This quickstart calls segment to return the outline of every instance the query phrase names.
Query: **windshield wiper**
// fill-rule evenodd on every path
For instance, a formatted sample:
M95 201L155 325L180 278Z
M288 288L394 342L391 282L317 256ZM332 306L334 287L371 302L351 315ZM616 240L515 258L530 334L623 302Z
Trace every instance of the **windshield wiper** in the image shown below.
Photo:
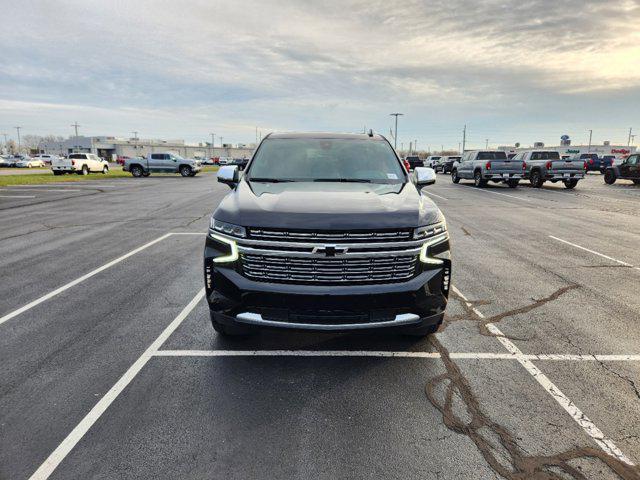
M346 178L319 178L317 179L313 179L313 182L334 182L355 183L372 183L372 181L368 179Z
M247 181L254 182L276 183L290 182L294 182L296 180L288 179L267 178L265 177L250 177Z

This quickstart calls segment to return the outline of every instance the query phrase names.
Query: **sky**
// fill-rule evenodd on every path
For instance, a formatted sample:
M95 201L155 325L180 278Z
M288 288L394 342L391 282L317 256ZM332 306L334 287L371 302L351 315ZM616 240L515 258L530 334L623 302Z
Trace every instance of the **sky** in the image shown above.
M561 135L569 134L574 144L587 142L592 128L594 142L627 143L630 126L640 135L640 0L604 1L576 0L507 0L480 2L473 0L419 1L408 0L242 1L155 1L139 0L23 1L0 0L4 28L0 38L0 132L15 138L17 124L23 134L71 135L73 122L80 123L80 134L130 137L135 130L140 138L185 139L189 142L209 141L211 132L226 142L254 142L257 131L326 131L355 132L370 128L388 136L393 123L392 112L400 112L398 146L417 140L419 149L459 148L463 126L467 124L467 146L530 144L538 140L556 146Z

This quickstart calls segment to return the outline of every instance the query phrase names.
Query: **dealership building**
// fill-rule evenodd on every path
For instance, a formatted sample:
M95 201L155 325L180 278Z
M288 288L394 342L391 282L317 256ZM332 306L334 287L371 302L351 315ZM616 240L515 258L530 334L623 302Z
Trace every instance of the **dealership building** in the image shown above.
M555 146L546 146L543 142L538 142L530 147L522 147L517 144L514 146L500 146L497 150L502 150L508 153L516 153L541 149L558 151L561 156L570 156L579 155L585 153L594 153L601 157L605 155L612 155L621 160L631 154L636 152L636 147L628 145L613 145L606 141L600 145L593 144L589 145L571 145L569 137L561 139L561 145Z
M256 144L226 144L214 147L209 143L188 144L183 140L167 140L132 138L121 138L106 136L74 136L59 142L43 142L40 146L40 153L63 155L76 152L92 153L109 160L114 160L119 156L130 157L145 156L151 153L173 153L186 158L199 158L224 157L242 158L251 156Z

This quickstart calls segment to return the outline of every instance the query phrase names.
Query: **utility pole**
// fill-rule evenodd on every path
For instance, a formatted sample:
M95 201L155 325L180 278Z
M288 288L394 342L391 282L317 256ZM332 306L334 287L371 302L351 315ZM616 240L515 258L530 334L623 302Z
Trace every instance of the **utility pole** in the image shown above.
M635 139L636 135L634 134L630 136L632 137L631 138L630 145L633 145L635 143ZM6 139L6 136L5 137ZM6 144L6 141L5 142Z
M630 146L631 144L631 138L635 135L632 135L632 127L630 127L629 129L628 144L626 145Z
M488 149L488 145L489 139L486 139L486 142L485 149Z
M1 133L3 134L0 134L4 136L4 147L5 153L8 153L7 138L7 134L5 133Z
M137 142L138 138L138 131L134 131L130 133L133 133L134 137L134 138ZM77 135L77 129L76 131L76 137Z
M441 155L444 151L444 148L442 144L441 145L441 153L440 151Z
M590 132L589 135L588 152L589 154L590 152L592 140L592 134L593 130L591 129L588 131Z
M395 125L394 144L394 149L396 149L397 145L397 141L398 121L398 116L403 116L403 113L393 113L389 115L395 117Z
M463 130L462 148L461 153L460 151L461 155L464 151L466 146L466 125L465 123Z
M211 144L211 157L215 156L214 155L215 141L215 135L214 133L210 133L212 141Z
M77 144L78 142L78 129L80 126L79 124L78 126L77 120L75 123L71 125L71 126L75 128L75 143L73 151L75 152L78 146Z
M18 144L18 148L17 152L20 153L21 147L20 129L22 128L21 126L17 126L15 127L14 127L17 131Z
M461 148L461 144L459 141L459 153L461 154L462 153Z
M418 139L414 140L414 149L417 153L417 140Z

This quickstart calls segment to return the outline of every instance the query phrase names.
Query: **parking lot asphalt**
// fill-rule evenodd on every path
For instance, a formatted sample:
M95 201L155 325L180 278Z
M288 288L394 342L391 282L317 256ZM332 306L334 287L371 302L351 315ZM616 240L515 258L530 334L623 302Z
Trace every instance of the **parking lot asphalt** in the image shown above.
M505 188L501 184L481 190L439 174L436 184L425 189L446 215L452 240L454 286L443 327L435 336L420 340L379 335L338 335L265 331L245 339L223 340L212 331L202 290L201 256L209 215L229 189L208 173L193 178L159 177L1 189L0 198L0 478L431 478L435 479L640 478L640 360L640 188L623 182L607 187L599 175L590 175L571 192L559 186Z

